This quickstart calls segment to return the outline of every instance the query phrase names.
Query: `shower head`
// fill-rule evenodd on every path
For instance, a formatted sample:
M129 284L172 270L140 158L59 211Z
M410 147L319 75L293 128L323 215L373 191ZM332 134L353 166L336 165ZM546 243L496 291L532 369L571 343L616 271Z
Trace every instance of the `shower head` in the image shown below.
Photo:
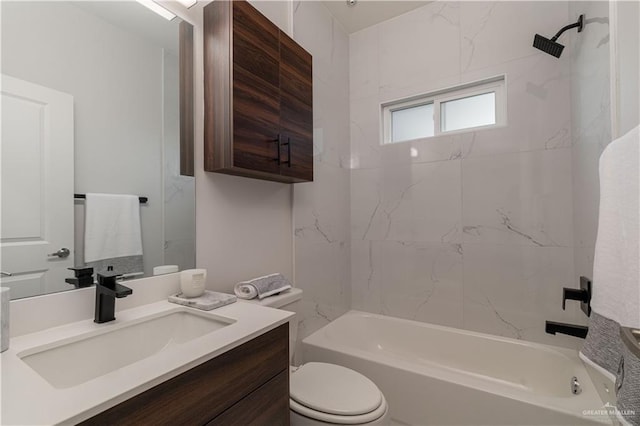
M584 24L584 15L580 15L577 22L564 27L553 37L549 39L538 34L535 35L533 45L536 48L557 58L561 56L564 46L556 41L565 31L574 28L578 28L578 32L582 31Z
M564 48L564 45L548 39L538 34L536 34L534 38L533 47L534 47L557 58L560 57Z

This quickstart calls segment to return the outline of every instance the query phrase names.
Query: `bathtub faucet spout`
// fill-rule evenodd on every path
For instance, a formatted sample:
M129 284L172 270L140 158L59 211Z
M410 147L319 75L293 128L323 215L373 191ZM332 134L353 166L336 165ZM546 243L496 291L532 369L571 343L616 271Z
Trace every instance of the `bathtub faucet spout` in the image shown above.
M551 321L545 321L545 332L554 335L558 333L564 334L581 338L586 338L588 330L588 327L579 325L570 324L562 323Z

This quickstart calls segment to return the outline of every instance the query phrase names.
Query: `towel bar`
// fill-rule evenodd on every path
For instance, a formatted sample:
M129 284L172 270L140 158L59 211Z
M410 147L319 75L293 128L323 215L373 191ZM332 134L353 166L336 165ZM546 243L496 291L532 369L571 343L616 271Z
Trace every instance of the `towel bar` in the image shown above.
M143 204L148 202L148 197L141 196L137 198L139 198L139 202ZM86 199L86 194L74 194L74 198L77 199Z

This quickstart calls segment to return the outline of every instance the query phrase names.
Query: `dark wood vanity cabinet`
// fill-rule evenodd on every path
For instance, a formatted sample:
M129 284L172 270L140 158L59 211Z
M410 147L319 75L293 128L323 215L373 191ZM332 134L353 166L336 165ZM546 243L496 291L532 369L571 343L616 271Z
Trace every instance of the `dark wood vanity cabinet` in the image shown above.
M205 170L209 171L289 183L313 181L312 56L246 1L217 0L204 7L205 139Z
M172 425L225 425L289 425L289 386L288 323L279 327L212 359L111 408L81 423L85 425Z

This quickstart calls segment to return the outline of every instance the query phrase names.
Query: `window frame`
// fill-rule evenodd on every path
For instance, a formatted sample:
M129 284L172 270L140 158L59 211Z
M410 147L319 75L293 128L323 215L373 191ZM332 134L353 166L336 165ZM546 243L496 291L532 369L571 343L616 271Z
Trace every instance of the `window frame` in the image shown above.
M381 144L384 145L401 143L447 135L471 132L479 130L507 126L506 74L451 87L424 94L387 102L381 104L382 124L382 137ZM443 103L480 95L495 92L495 111L496 123L447 131L442 131L441 107ZM393 124L392 113L396 111L425 105L433 104L434 135L420 138L397 141L391 140L393 134L392 129Z

